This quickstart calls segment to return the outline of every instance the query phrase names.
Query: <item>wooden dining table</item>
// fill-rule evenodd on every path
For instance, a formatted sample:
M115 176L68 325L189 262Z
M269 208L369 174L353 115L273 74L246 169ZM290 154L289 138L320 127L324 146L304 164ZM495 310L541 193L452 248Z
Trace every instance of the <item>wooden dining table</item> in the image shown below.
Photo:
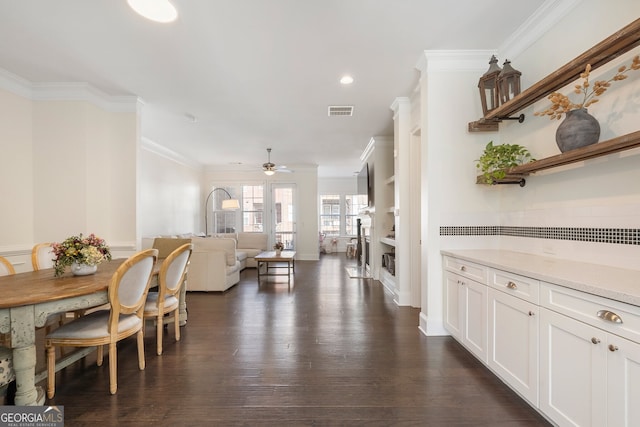
M84 276L74 276L69 272L60 277L54 277L54 269L46 269L0 277L0 333L10 333L17 390L15 398L15 405L40 405L44 403L45 395L41 387L36 387L35 373L36 363L36 328L44 326L49 315L99 306L108 302L107 291L111 276L126 259L115 259L99 265L96 273Z

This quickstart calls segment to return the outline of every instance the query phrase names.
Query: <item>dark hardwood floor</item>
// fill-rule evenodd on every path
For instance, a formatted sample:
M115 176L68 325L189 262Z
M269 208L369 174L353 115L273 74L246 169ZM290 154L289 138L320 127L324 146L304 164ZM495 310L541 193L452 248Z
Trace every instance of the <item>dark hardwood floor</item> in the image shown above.
M108 391L108 363L95 367L95 354L59 372L56 381L56 396L46 404L64 405L66 426L127 425L197 426L335 426L340 425L395 426L547 426L547 422L450 337L425 337L418 329L418 309L397 306L378 281L348 278L345 266L354 264L342 254L322 255L320 262L297 261L295 278L289 291L284 277L270 278L258 288L255 269L247 269L241 275L241 282L224 293L188 293L187 300L189 321L182 329L182 341L175 342L172 328L165 329L164 354L156 357L154 328L146 328L146 370L138 371L135 339L120 342L118 349L118 393L112 396Z

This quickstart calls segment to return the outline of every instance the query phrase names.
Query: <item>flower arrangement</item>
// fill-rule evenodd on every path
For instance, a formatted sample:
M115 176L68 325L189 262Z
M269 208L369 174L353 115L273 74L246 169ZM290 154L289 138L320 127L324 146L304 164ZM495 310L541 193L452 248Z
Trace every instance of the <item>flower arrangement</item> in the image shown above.
M640 70L640 55L636 55L632 60L631 64L627 65L623 65L619 67L616 74L610 80L599 80L594 82L592 86L589 80L591 65L587 64L584 71L580 76L583 80L582 84L575 85L573 92L577 94L583 94L582 102L578 103L571 102L567 96L557 92L550 94L547 98L553 103L550 107L543 111L533 113L537 116L543 116L548 115L552 119L560 119L562 115L571 110L585 108L599 101L598 97L604 93L611 85L612 82L627 79L627 73L631 70Z
M284 250L284 244L281 242L276 242L273 247L276 251L280 251Z
M106 260L111 260L112 256L109 249L104 240L92 234L86 237L81 234L77 236L72 236L68 238L61 243L53 243L52 248L54 256L54 268L56 277L63 275L66 268L74 263L89 265L97 265Z

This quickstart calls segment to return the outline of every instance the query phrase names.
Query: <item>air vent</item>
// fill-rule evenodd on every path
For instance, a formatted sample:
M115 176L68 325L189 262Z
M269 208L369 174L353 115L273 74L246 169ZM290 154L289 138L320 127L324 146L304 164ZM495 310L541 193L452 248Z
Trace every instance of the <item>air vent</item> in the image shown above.
M329 106L328 109L328 116L352 116L353 114L353 106Z

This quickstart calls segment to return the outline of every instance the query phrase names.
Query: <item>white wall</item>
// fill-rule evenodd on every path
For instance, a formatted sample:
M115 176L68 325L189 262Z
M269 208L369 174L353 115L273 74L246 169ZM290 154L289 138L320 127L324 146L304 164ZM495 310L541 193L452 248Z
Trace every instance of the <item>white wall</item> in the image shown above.
M245 168L233 169L224 169L217 167L207 168L204 173L201 197L203 207L209 189L215 185L263 183L265 190L269 193L271 183L279 183L294 184L296 188L297 204L298 210L296 214L296 229L297 235L296 258L302 260L319 260L318 245L318 180L316 167L289 165L295 173L277 173L269 177L260 170L249 170ZM200 222L202 231L204 231L204 216L202 213Z
M0 212L0 253L15 262L17 271L31 270L29 256L31 247L37 242L60 241L71 235L95 233L107 241L115 255L133 252L136 241L136 225L137 100L132 97L110 98L85 86L73 85L40 85L34 88L29 82L3 72L0 76L0 110L1 114L0 143L4 153L0 175L3 185L0 191L0 197L5 204Z
M640 149L635 149L624 152L538 173L529 177L525 188L506 188L500 191L501 212L500 222L505 225L524 226L616 228L640 228ZM527 50L512 60L514 66L535 79L540 79L589 49L640 16L640 2L629 0L617 0L606 2L595 0L584 0L577 7ZM504 237L501 242L502 247L552 256L637 269L637 261L640 256L640 246L594 243L543 239L522 239ZM632 71L626 80L614 83L600 98L599 102L589 107L589 112L597 118L601 127L600 142L637 130L640 120L640 71ZM503 142L525 145L537 159L560 153L555 142L555 132L560 122L534 116L534 112L544 110L550 103L545 99L524 110L527 117L524 124L502 123L500 134ZM591 81L610 78L621 63L629 63L632 56L640 54L640 47L591 73ZM576 101L581 98L571 92L574 82L562 91ZM557 52L549 57L548 52Z
M160 235L172 235L190 233L197 233L201 231L201 217L202 213L201 202L203 168L199 165L188 161L175 154L149 141L143 141L141 152L140 173L140 215L139 228L141 237L152 237Z
M30 100L5 90L0 89L0 153L0 198L2 205L0 212L0 251L4 253L10 253L30 248L34 240L34 199L32 125L33 104Z

